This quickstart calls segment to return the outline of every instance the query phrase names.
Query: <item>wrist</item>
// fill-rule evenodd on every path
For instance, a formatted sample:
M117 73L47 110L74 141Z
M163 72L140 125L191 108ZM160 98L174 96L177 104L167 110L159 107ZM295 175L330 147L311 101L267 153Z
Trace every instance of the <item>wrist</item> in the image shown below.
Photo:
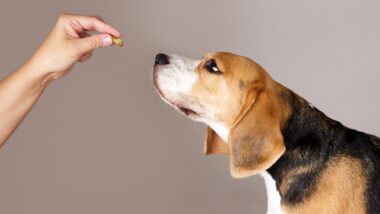
M41 61L33 56L33 57L24 64L19 70L20 73L25 77L27 81L31 81L36 87L37 88L45 88L51 81L55 79L55 73L50 71L46 69L45 70L46 66L44 66L43 61Z

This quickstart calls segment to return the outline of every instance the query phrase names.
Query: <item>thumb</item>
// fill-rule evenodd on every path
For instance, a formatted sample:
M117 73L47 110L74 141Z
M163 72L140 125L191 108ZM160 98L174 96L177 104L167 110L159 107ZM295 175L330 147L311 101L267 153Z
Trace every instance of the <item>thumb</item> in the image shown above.
M78 42L78 47L79 47L81 52L84 53L86 53L95 49L112 45L113 44L112 37L108 34L97 34L99 35L94 35L80 39L76 42Z

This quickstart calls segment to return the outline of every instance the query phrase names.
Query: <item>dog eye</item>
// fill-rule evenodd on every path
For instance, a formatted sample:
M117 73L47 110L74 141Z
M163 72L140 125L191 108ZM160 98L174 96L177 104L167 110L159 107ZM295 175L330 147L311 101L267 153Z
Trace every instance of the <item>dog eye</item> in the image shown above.
M221 72L217 66L217 65L214 59L212 59L208 60L205 64L205 69L209 72L215 74L221 74Z

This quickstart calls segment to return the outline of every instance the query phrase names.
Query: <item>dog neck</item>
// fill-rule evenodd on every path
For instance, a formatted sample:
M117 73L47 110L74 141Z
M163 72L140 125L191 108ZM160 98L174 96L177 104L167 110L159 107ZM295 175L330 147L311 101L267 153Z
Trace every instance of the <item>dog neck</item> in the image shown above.
M276 182L276 186L281 196L281 205L295 205L304 201L314 190L314 185L323 169L334 151L336 146L332 140L337 133L345 127L342 124L329 118L313 106L290 90L280 96L292 111L289 117L283 126L282 129L286 151L275 164L270 167L267 171Z

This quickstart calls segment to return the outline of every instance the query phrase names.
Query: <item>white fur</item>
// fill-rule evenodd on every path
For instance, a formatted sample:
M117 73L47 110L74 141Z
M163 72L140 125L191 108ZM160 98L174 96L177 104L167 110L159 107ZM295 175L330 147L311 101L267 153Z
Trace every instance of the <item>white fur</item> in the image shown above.
M212 121L210 121L204 120L206 121L202 121L212 128L225 143L227 143L228 142L229 130L227 127L220 123Z
M174 55L170 55L169 58L170 64L163 67L164 72L160 72L159 77L159 81L160 89L165 95L164 100L173 106L173 103L179 104L192 109L195 111L200 111L203 113L202 118L191 118L197 121L202 122L206 124L212 128L222 139L226 144L228 140L228 134L229 130L226 126L218 122L213 120L213 115L208 115L207 112L203 112L199 104L190 102L191 96L190 92L194 84L199 78L197 72L195 71L200 61Z
M162 65L159 69L164 71L159 73L158 78L159 85L161 90L165 96L164 99L171 102L169 104L175 103L180 105L186 100L185 98L190 95L191 90L194 84L198 79L198 74L195 70L200 61L177 56L175 55L169 55L170 64L166 65Z
M262 172L260 174L264 179L267 192L267 199L268 197L267 203L268 207L267 208L267 214L285 214L281 207L281 197L279 192L277 189L275 181L270 174L266 171Z

